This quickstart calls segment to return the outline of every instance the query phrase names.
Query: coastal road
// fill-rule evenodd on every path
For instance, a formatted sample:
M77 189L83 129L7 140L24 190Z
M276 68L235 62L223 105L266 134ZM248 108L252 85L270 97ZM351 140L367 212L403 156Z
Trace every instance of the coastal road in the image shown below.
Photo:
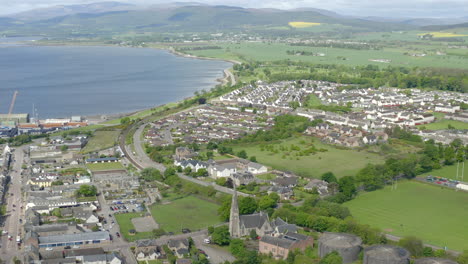
M22 238L22 224L20 223L20 219L24 219L24 213L22 208L23 204L23 200L21 188L22 182L21 168L25 157L24 150L27 146L23 146L15 149L12 158L12 164L10 170L11 181L9 185L6 200L7 206L6 204L7 218L5 224L4 230L8 231L8 235L12 237L11 242L6 234L2 236L1 258L7 263L13 263L12 259L16 256L20 257L21 248L16 244L16 237L19 236Z

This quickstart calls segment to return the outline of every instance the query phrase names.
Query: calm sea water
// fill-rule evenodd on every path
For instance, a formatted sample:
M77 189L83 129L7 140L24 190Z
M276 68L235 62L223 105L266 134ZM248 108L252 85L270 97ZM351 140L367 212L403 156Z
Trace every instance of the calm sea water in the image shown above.
M16 113L26 112L31 113L34 104L39 114L39 118L64 117L75 115L92 115L130 112L180 100L193 95L195 91L204 89L208 90L217 84L216 79L223 76L223 70L231 66L229 62L201 60L179 57L165 51L150 49L107 47L55 47L2 45L0 49L0 113L7 113L14 90L19 92L14 109Z

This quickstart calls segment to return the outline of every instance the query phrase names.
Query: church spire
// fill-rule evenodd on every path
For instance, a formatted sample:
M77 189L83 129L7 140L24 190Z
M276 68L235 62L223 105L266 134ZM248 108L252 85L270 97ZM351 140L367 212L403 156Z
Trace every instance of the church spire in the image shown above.
M237 193L235 183L234 186L234 192L232 198L231 208L230 213L229 230L231 237L235 238L239 238L240 236L240 228L239 209L238 204Z

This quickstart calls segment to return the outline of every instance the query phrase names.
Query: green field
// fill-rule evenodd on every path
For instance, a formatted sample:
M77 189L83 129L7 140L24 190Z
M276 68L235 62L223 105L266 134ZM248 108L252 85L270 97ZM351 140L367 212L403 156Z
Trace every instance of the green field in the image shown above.
M131 220L131 219L135 218L142 217L142 213L126 213L124 214L114 214L115 217L120 228L120 232L123 237L128 241L133 241L143 239L147 239L152 238L153 235L152 232L138 232L134 235L129 235L129 230L134 229L136 229L135 228Z
M453 190L431 185L412 181L398 183L396 190L392 190L390 186L385 189L362 194L353 200L345 204L359 223L367 224L382 229L384 232L398 236L404 236L413 235L422 239L426 243L442 247L447 246L449 249L460 250L468 249L468 220L468 193L464 192L457 192Z
M117 144L118 138L120 131L96 131L82 151L84 153L96 152L97 151L107 149L112 147Z
M90 163L86 164L87 168L92 171L97 171L116 170L122 170L126 168L119 162L106 162L104 163Z
M430 172L420 175L418 176L424 177L429 175L441 177L451 179L462 181L462 179L460 178L457 179L456 174L457 176L457 165L452 165L448 166L445 166L440 169L434 170ZM468 181L468 162L465 162L464 177L463 181ZM458 173L459 177L461 177L462 173L463 165L461 162L458 169Z
M406 54L420 53L424 52L418 44L416 52L412 47L387 46L379 50L360 50L340 48L320 47L295 46L279 43L240 43L232 44L216 43L223 49L193 50L188 51L189 54L204 57L227 59L242 61L247 59L261 61L271 61L286 60L299 61L324 64L339 64L352 66L372 64L382 66L403 66L412 67L416 66L421 67L430 67L437 64L440 67L468 69L468 64L465 57L456 55L448 55L439 56L432 52L425 52L426 56L422 57L415 57ZM300 56L292 54L287 54L288 50L302 51L327 54L323 57L317 56ZM370 61L376 59L387 59L392 61L390 63L386 63ZM412 37L417 40L416 32Z
M468 129L468 123L462 122L461 121L442 119L444 120L442 120L432 123L424 125L420 125L419 127L424 127L429 130L441 130L448 129L449 124L450 125L454 127L456 129Z
M192 231L194 231L218 224L220 222L217 213L218 205L214 203L203 200L193 196L188 196L183 198L171 201L170 204L156 204L151 207L151 212L154 219L160 226L163 229L167 232L181 233L181 228L188 228Z
M304 136L289 139L273 144L277 147L281 145L288 148L293 144L297 146L304 146L302 140L309 142L313 139L316 148L328 149L326 152L319 152L314 155L298 157L292 155L284 157L283 156L287 151L275 153L268 151L261 151L259 144L234 145L233 148L236 153L241 150L245 150L249 156L255 156L258 162L279 170L291 171L301 176L314 178L318 178L324 173L330 171L339 177L354 175L368 163L384 163L384 157L369 152L349 149L339 149L333 146L321 143L317 138Z

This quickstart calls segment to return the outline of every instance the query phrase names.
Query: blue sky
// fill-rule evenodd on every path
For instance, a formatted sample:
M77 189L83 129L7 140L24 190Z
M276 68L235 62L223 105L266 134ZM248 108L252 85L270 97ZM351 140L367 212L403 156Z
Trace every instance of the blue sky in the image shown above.
M468 16L468 0L202 0L196 1L197 2L212 4L220 4L246 7L287 9L305 7L309 7L326 9L347 15L364 16L403 17L461 17ZM31 9L48 7L56 5L81 4L82 3L101 2L106 0L0 0L0 14L6 14L29 10ZM175 1L159 0L122 0L119 2L124 2L142 5L147 5L172 2ZM188 0L174 0L179 2L183 2Z

